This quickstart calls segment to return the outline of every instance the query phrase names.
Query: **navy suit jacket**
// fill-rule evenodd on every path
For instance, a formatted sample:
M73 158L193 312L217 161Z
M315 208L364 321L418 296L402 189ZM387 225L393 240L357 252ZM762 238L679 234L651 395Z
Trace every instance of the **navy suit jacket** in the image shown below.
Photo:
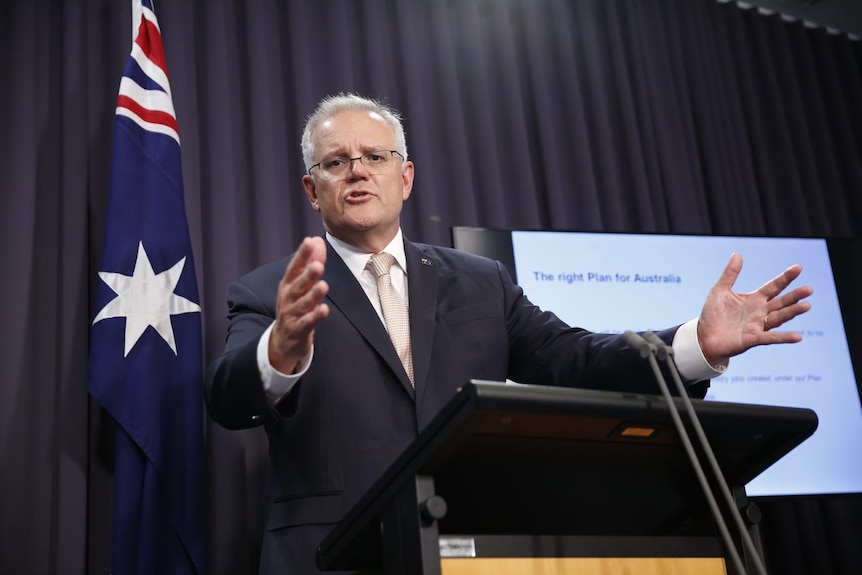
M472 379L503 381L649 393L658 393L648 366L618 336L597 334L568 326L554 315L531 304L500 263L456 250L405 241L415 382L413 389L382 323L356 279L329 243L324 279L329 285L330 316L315 329L313 361L306 374L276 407L267 405L255 356L259 338L274 319L276 292L289 258L262 266L229 286L228 297L230 323L225 353L208 368L205 395L212 418L231 430L263 424L268 435L272 474L270 506L262 550L261 573L316 573L315 551L327 533L451 398L458 387ZM670 329L658 334L669 342L676 330Z

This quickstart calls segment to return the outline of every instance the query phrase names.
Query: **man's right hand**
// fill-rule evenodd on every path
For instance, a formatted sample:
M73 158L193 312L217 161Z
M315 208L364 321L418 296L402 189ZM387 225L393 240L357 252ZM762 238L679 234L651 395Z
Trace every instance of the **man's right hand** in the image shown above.
M329 315L329 306L322 302L329 290L328 284L321 279L324 272L327 253L325 241L321 237L305 238L286 268L285 273L279 284L276 302L276 318L269 342L269 359L273 368L282 373L289 375L296 373L306 363L312 348L315 327Z

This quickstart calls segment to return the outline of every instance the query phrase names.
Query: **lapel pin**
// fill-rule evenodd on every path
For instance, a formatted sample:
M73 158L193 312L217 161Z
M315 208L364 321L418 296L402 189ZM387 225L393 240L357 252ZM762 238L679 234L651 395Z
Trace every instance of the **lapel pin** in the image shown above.
M423 257L421 259L421 263L424 265L428 266L432 266L432 262L430 259Z

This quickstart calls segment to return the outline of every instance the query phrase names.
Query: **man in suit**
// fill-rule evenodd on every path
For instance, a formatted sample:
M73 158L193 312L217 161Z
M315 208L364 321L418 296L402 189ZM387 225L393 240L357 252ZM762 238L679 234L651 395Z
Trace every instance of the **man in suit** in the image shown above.
M397 113L382 104L351 94L325 98L308 121L301 141L307 171L302 181L310 206L322 215L326 238L306 238L293 256L263 266L230 285L227 293L230 322L225 353L209 367L205 393L211 417L231 430L264 424L269 439L272 474L270 508L262 551L261 573L316 573L315 549L334 525L466 381L476 379L656 393L648 367L618 336L592 333L566 325L554 315L531 304L499 263L451 249L410 242L401 235L400 212L412 189L415 166L409 161L403 129ZM674 348L683 375L691 384L706 380L725 369L730 357L757 345L800 341L801 334L770 331L809 309L807 286L782 294L802 270L796 265L748 295L731 291L743 262L735 254L706 299L700 318L658 334ZM378 296L378 283L368 265L371 254L390 253L395 261L389 274L400 304L409 310L409 336L395 346L387 333L399 330Z

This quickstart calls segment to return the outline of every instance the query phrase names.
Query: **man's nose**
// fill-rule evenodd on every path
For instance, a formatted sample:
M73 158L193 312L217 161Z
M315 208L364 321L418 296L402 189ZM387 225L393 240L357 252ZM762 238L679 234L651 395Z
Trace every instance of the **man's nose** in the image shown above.
M349 178L359 178L367 176L368 174L367 170L360 156L355 158L349 158L348 175Z

